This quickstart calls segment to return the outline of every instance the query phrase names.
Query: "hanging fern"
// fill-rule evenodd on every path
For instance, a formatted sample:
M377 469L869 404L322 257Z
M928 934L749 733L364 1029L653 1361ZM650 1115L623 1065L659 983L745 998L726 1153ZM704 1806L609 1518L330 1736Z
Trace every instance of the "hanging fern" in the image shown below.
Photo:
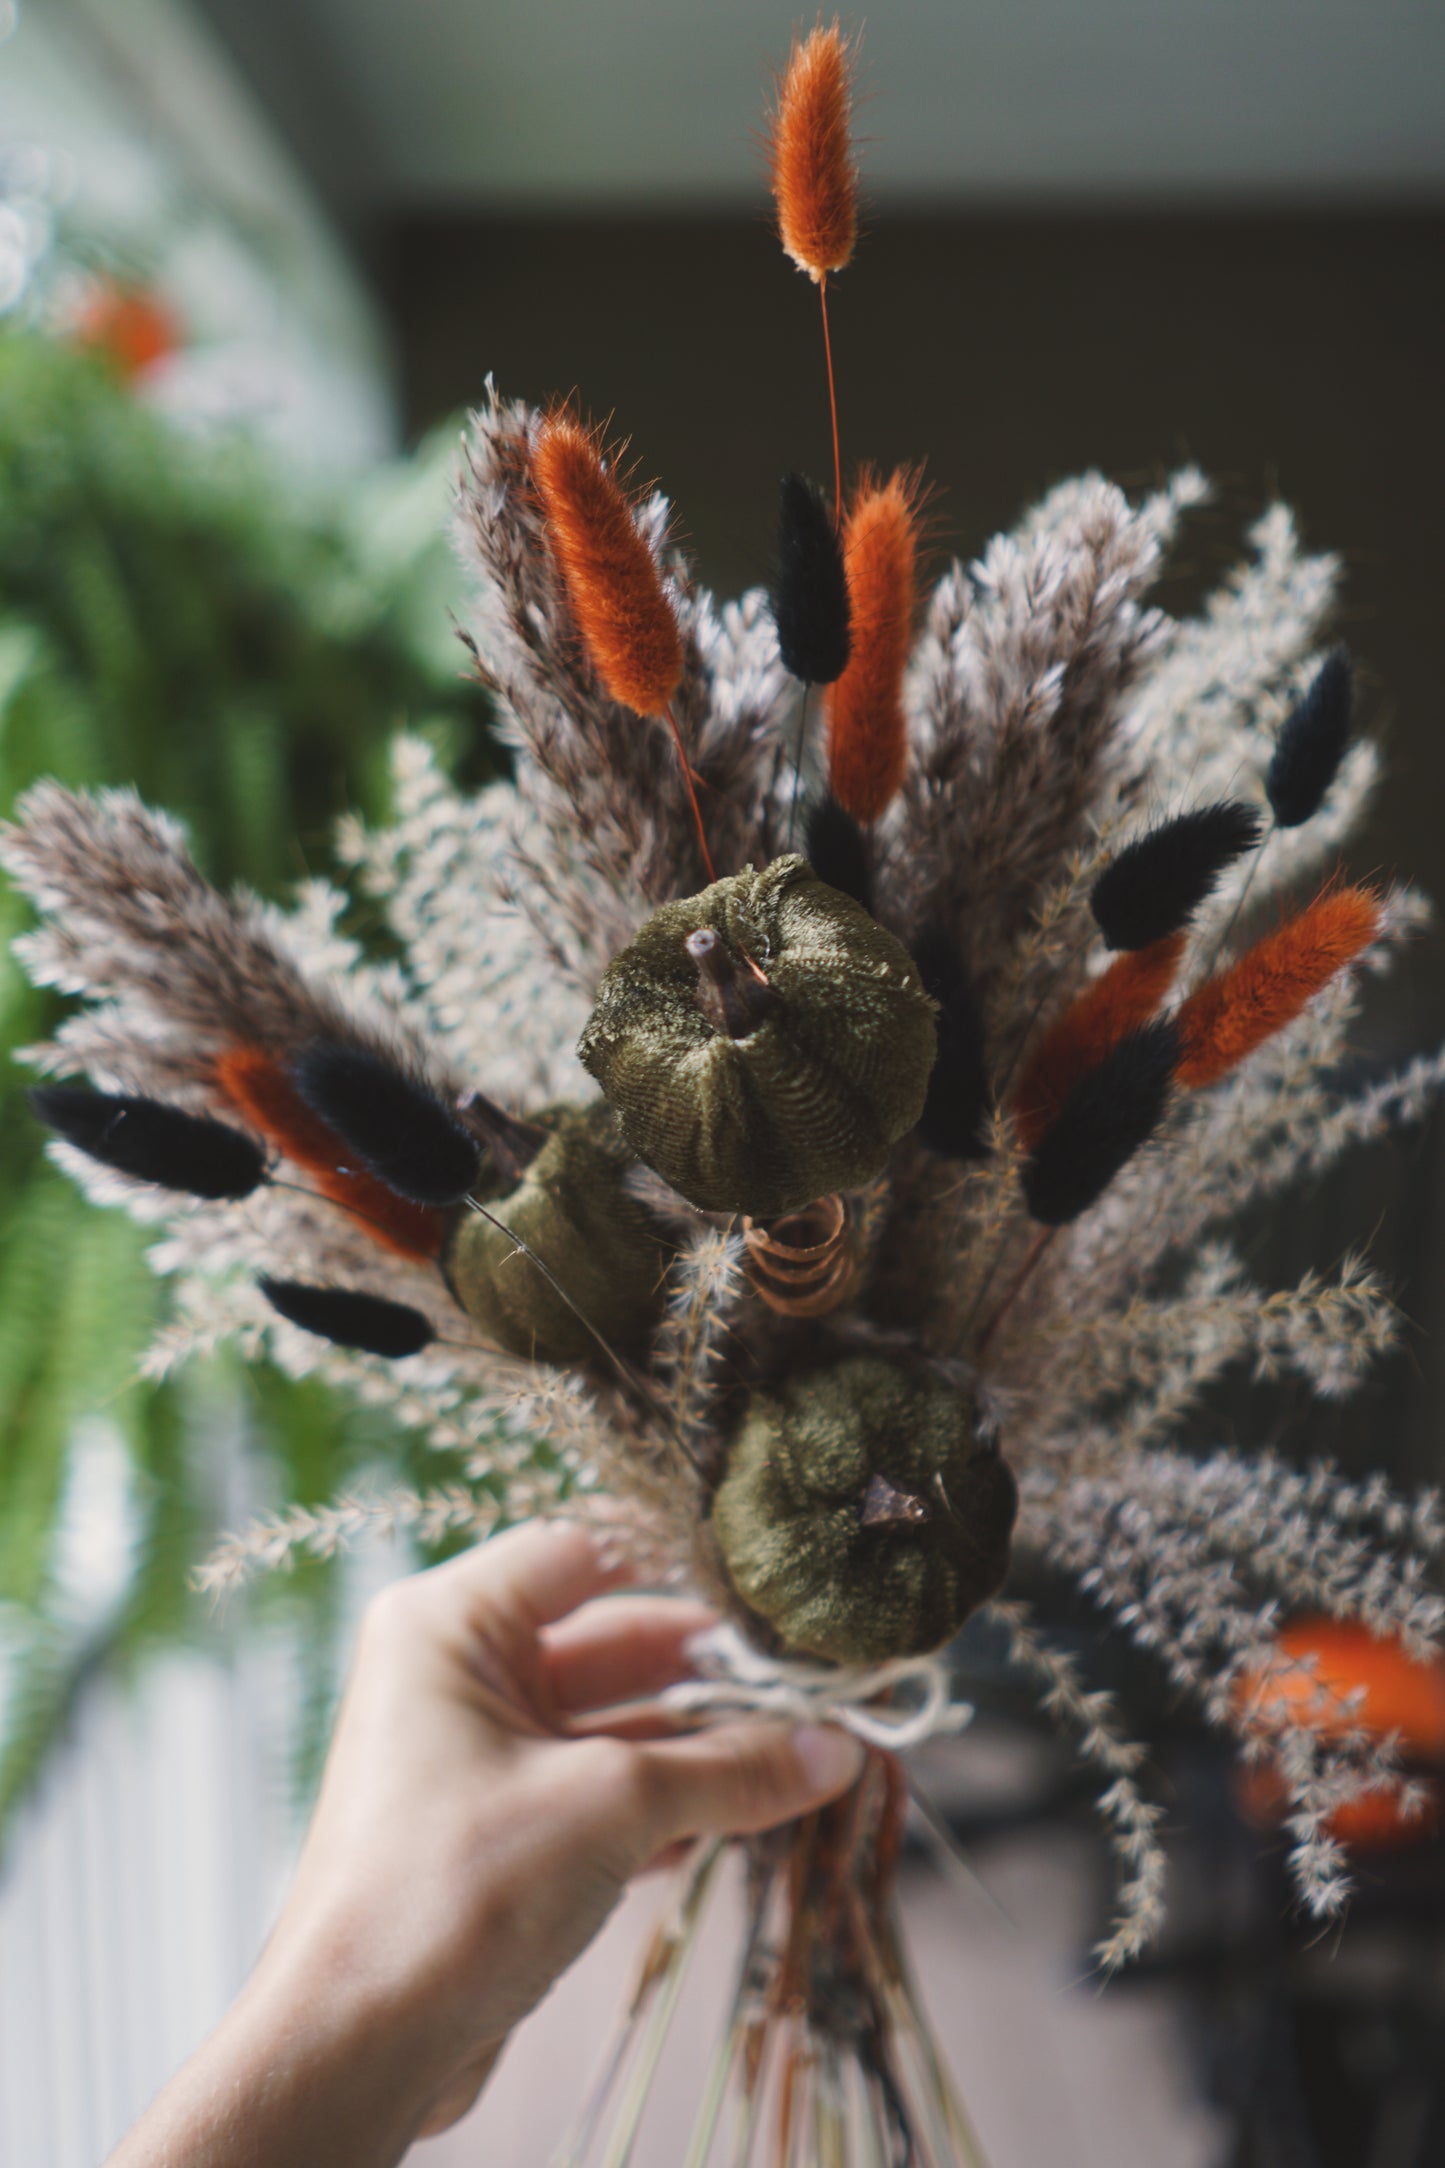
M458 682L446 619L440 468L425 461L366 482L367 516L306 503L255 449L183 441L137 402L101 361L24 332L0 334L0 817L41 773L74 783L131 782L182 813L207 870L277 896L310 866L343 807L379 813L386 803L384 744L400 721L422 729L449 765L484 776L491 762L481 696ZM132 1659L205 1626L185 1581L212 1521L195 1412L173 1385L134 1381L138 1356L155 1327L156 1303L144 1229L90 1213L46 1161L13 1053L52 1028L55 1006L26 983L9 950L30 913L0 884L0 1617L8 1682L0 1714L0 1823L33 1776L86 1668L106 1652ZM363 1454L405 1462L387 1426L345 1421L323 1386L225 1372L217 1390L271 1464L266 1487L281 1507L328 1497ZM74 1608L56 1578L77 1440L90 1417L114 1426L129 1456L134 1525L124 1602L102 1620ZM287 1594L306 1607L311 1699L323 1704L330 1682L331 1566L316 1561ZM418 492L430 501L424 521L411 516Z

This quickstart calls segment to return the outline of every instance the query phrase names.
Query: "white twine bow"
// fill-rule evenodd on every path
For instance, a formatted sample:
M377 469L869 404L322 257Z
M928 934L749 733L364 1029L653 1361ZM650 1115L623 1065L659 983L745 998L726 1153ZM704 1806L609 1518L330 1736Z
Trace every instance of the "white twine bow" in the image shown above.
M873 1667L834 1666L766 1656L754 1648L734 1624L723 1623L692 1639L687 1652L703 1676L669 1687L661 1697L664 1706L682 1713L711 1715L715 1721L739 1711L777 1717L796 1723L832 1723L846 1729L870 1747L899 1753L930 1738L962 1730L974 1716L972 1705L951 1700L949 1672L939 1654L898 1659ZM902 1704L889 1705L890 1698L902 1694Z

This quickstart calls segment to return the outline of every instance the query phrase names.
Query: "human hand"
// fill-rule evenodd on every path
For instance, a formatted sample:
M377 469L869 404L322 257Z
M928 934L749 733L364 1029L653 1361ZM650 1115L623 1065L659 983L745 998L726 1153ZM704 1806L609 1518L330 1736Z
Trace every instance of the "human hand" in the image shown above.
M681 1736L620 1705L641 1701L686 1670L685 1645L711 1614L681 1599L611 1593L624 1578L581 1527L528 1525L384 1591L367 1613L307 1841L283 1915L247 1987L223 2026L114 2156L113 2168L206 2162L207 2168L396 2162L414 2137L445 2128L471 2105L510 2030L596 1933L630 1878L672 1843L706 1832L759 1830L809 1811L845 1789L860 1773L864 1752L846 1733L747 1720Z

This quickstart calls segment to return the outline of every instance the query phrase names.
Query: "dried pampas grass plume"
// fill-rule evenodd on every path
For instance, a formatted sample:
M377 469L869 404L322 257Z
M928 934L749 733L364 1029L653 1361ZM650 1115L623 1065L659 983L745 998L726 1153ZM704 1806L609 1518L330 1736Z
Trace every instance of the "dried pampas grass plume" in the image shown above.
M907 747L902 685L911 644L917 550L918 494L914 478L899 470L883 485L864 480L849 511L843 537L852 631L850 660L829 695L829 785L833 797L856 821L870 824L884 811L902 783Z

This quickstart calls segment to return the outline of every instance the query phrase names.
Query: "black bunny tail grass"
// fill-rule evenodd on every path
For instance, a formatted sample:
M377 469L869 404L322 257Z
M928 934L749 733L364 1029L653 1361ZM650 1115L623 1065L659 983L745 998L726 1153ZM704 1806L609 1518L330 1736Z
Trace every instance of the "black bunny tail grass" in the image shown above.
M1166 1107L1179 1054L1179 1034L1171 1021L1150 1023L1122 1041L1072 1088L1057 1118L1023 1168L1023 1194L1030 1215L1044 1226L1059 1227L1078 1217L1093 1204L1158 1127Z
M290 1066L291 1077L307 1106L353 1150L368 1171L398 1195L421 1206L443 1207L457 1202L473 1188L478 1175L482 1148L457 1115L433 1090L409 1076L397 1065L370 1050L334 1041L318 1040L303 1049Z
M1262 826L1261 815L1243 802L1226 800L1178 815L1125 846L1099 876L1090 895L1092 912L1109 949L1137 951L1182 929L1231 863L1258 844Z
M1339 645L1330 652L1283 725L1265 779L1266 794L1279 827L1288 829L1305 823L1318 810L1337 773L1350 738L1353 703L1353 668L1347 648Z
M57 1085L33 1088L28 1094L29 1105L40 1121L68 1143L96 1161L126 1176L211 1201L238 1200L250 1196L267 1176L267 1155L257 1140L226 1124L139 1096L106 1094L84 1086Z
M393 1360L421 1352L437 1337L425 1315L410 1306L360 1292L263 1277L257 1283L266 1300L289 1322L337 1345Z
M833 514L814 485L799 473L788 473L781 482L777 541L778 559L772 606L781 657L790 674L808 684L831 684L845 671L850 655L850 609L841 542Z
M830 794L819 800L809 813L806 829L805 856L820 880L849 897L872 914L872 888L866 841L861 827Z
M915 1132L926 1147L946 1157L968 1160L987 1156L986 1122L990 1104L983 1023L975 996L954 943L940 929L929 928L915 941L911 950L926 992L939 1004L936 1059L929 1080L923 1114Z

